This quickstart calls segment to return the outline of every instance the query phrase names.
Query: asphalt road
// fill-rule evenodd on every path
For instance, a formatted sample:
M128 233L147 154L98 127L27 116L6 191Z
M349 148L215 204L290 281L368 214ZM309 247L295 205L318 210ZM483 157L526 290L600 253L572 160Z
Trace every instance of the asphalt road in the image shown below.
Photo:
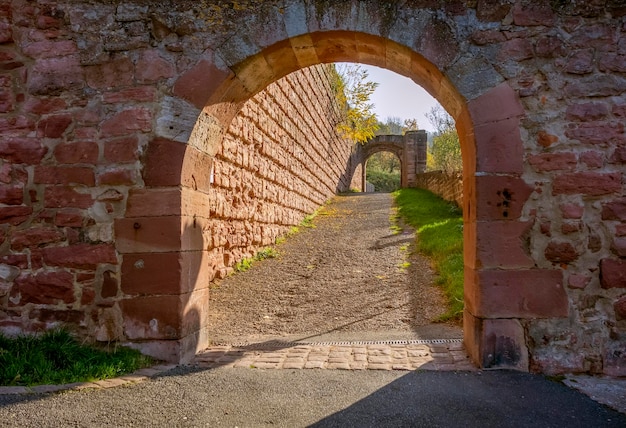
M28 395L0 396L0 427L128 427L352 427L586 427L626 427L626 415L610 410L582 394L559 383L540 376L508 371L460 372L354 371L328 370L270 370L225 368L200 370L189 367L179 367L149 381L112 389L75 391L46 395Z

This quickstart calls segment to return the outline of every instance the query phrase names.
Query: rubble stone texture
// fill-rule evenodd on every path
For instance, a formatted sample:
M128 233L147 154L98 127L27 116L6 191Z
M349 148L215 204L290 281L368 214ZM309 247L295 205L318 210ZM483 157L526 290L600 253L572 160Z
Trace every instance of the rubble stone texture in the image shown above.
M207 284L216 276L226 275L236 260L269 243L338 190L352 187L351 148L333 132L337 113L324 67L306 68L339 60L379 65L409 77L433 94L456 120L464 157L465 279L465 344L475 364L554 373L569 371L626 375L626 322L622 309L626 288L625 118L626 114L626 7L619 1L418 1L414 2L307 0L229 2L225 1L11 0L0 3L0 329L7 333L30 332L67 322L89 339L130 341L146 352L171 361L185 361L206 345Z

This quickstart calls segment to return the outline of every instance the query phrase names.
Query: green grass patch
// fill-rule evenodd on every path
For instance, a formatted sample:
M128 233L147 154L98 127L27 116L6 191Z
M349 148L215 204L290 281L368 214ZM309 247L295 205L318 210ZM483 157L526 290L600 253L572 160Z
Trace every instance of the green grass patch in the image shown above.
M251 268L254 262L266 259L278 257L278 251L271 247L267 247L255 253L254 257L249 258L245 258L235 264L234 269L235 272L244 272Z
M116 377L150 365L154 362L150 357L142 355L139 351L119 346L110 351L79 343L70 333L64 330L54 330L35 336L21 336L14 338L9 338L0 334L0 385L11 386L30 386L42 384L60 384L98 380Z
M405 222L415 228L417 232L417 238L416 249L431 260L438 275L437 284L443 288L447 297L449 305L448 311L441 317L441 321L452 319L460 319L463 312L463 267L463 225L462 214L459 208L428 191L421 189L399 189L394 194L398 212Z

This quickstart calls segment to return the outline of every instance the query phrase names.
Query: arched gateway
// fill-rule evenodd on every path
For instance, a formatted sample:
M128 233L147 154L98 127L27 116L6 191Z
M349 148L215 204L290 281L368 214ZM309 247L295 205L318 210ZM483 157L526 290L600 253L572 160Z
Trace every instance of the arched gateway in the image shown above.
M207 236L202 226L213 208L203 205L213 179L211 167L233 119L246 101L283 76L312 65L340 61L373 64L407 76L430 92L456 120L464 157L465 344L474 362L481 367L513 367L547 372L586 371L626 375L626 201L624 197L626 56L622 2L596 6L588 2L514 1L320 1L308 0L260 1L40 1L10 0L0 5L0 145L2 196L0 326L6 331L24 330L47 317L117 331L115 336L155 355L183 362L206 344L207 282L206 240L219 241L219 235ZM36 165L70 135L76 145L65 156L107 156L125 168L108 167L96 183L79 166L58 176ZM50 312L35 299L25 304L24 294L36 288L69 292L71 303ZM101 308L86 319L81 309L93 304L83 286L94 280L100 291L121 281L109 302L110 312ZM35 227L52 212L57 225L76 223L79 234L59 245L58 229ZM127 145L115 146L121 136L142 154L139 158L125 157ZM127 190L96 194L104 182L119 184ZM62 180L82 183L82 191L57 186ZM51 265L64 267L53 275L44 268ZM115 217L110 225L101 219Z

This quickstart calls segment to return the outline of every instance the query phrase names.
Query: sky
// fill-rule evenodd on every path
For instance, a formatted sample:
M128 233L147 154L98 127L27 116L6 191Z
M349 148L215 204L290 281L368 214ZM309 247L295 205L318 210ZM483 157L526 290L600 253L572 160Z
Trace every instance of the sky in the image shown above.
M378 85L370 100L374 105L374 110L380 120L384 122L387 117L400 117L401 119L416 118L418 123L419 128L427 130L429 133L433 131L433 127L426 118L425 115L434 106L440 104L421 87L408 78L385 69L373 66L361 64L361 67L368 71L369 80L380 84Z

